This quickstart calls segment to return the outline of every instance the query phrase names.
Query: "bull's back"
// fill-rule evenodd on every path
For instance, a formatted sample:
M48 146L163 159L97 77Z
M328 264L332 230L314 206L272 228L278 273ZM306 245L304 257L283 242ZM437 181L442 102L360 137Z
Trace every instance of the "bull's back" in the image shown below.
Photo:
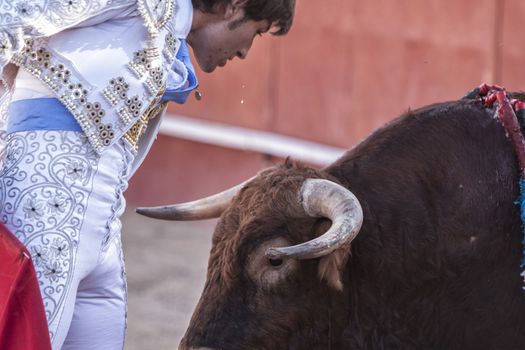
M520 273L523 234L516 200L519 195L519 177L514 152L501 126L488 110L474 102L463 101L436 105L410 113L377 132L326 170L355 193L363 206L365 217L364 225L353 246L353 256L349 263L350 287L357 303L353 306L360 311L353 323L361 325L365 339L367 333L397 334L399 341L411 342L424 348L469 349L521 349L525 341L525 294Z

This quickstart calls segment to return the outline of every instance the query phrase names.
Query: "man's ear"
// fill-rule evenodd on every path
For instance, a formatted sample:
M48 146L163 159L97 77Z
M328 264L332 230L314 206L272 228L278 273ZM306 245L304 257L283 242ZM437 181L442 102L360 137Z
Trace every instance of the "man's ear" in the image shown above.
M231 0L226 6L224 10L224 13L225 19L229 19L235 17L238 13L239 11L243 11L245 7L248 0Z

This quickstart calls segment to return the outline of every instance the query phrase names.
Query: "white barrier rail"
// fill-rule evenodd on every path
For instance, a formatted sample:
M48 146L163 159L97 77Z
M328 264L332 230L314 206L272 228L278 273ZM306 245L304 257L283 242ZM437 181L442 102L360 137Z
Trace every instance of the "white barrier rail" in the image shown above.
M283 158L290 156L292 159L320 165L327 165L334 161L347 150L301 139L285 136L278 134L222 124L168 113L163 119L160 129L162 134L178 138L230 148L261 153Z

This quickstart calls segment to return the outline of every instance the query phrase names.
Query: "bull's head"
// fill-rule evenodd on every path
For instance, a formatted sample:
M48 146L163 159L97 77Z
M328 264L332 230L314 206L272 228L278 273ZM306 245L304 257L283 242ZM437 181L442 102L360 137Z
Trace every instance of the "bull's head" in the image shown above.
M350 243L360 229L364 217L357 198L347 189L330 180L328 175L306 168L287 164L264 171L252 179L232 189L211 197L190 203L163 207L138 209L139 213L156 218L175 220L195 220L221 216L214 233L205 288L179 349L222 349L226 350L249 349L296 349L310 339L310 349L328 348L330 333L335 332L330 321L330 311L342 306L333 303L343 289L341 274L349 253Z

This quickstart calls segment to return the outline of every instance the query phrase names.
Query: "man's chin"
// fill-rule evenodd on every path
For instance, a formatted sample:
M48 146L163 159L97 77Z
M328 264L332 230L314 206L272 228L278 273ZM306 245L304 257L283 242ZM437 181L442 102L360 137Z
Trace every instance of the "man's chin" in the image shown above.
M215 64L200 64L199 62L199 66L202 71L206 73L212 73L217 67L217 65Z
M224 67L227 63L227 61L225 59L224 61L216 62L208 62L201 64L199 62L199 66L203 72L208 73L212 73L216 69L219 67Z

